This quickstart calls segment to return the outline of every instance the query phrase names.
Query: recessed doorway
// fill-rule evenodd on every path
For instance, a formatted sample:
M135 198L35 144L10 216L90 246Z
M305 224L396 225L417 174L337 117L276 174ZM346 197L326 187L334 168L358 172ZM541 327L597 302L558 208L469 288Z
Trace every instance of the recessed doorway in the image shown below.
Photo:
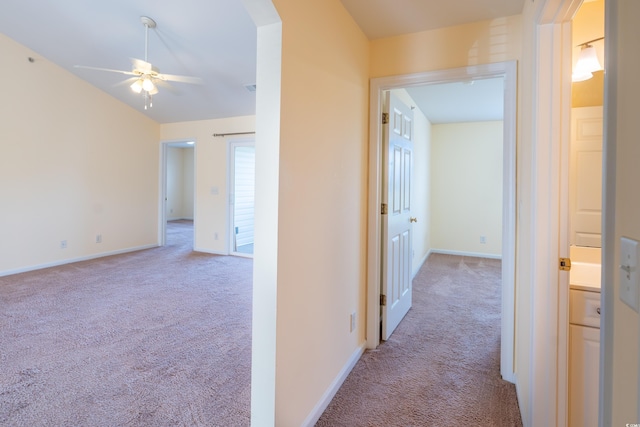
M515 215L516 211L515 192L515 129L516 93L516 62L504 62L470 67L374 79L371 83L370 134L369 217L369 230L368 289L367 348L376 348L380 341L380 262L381 245L380 232L381 180L380 176L381 152L381 127L383 91L389 90L437 84L500 78L504 79L503 93L504 97L503 141L502 235L502 316L501 373L504 380L515 382L514 366L515 270Z
M195 141L175 141L173 142L163 142L162 147L162 161L161 182L162 194L160 208L160 246L168 245L167 221L175 221L192 222L192 236L195 232L194 216L195 208Z

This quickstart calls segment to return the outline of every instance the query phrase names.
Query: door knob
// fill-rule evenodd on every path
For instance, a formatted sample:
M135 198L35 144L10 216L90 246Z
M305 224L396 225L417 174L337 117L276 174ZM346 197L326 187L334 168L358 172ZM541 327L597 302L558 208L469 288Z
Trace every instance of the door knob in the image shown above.
M410 221L411 223L415 223L417 222L417 218L415 217L410 217Z

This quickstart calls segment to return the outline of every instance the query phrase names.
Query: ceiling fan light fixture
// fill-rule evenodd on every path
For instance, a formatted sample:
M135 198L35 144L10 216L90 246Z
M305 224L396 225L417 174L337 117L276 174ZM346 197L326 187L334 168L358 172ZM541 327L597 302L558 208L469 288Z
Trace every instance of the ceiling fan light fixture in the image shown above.
M154 84L149 77L142 80L142 89L143 89L148 92L152 92L155 89L157 93L157 90Z
M142 79L137 79L132 85L131 83L130 89L131 87L132 91L138 94L142 92L143 86L140 80Z
M144 60L131 58L134 68L130 71L102 68L76 65L79 68L84 68L117 73L133 76L130 80L125 80L126 83L133 81L130 85L131 90L137 94L141 94L145 102L144 106L145 110L152 107L152 96L158 93L158 86L154 83L154 79L162 84L167 81L171 81L194 84L202 84L202 79L194 77L166 74L160 74L159 69L153 66L148 60L149 29L155 29L157 26L154 20L146 16L141 16L140 20L144 27L145 31L144 56Z

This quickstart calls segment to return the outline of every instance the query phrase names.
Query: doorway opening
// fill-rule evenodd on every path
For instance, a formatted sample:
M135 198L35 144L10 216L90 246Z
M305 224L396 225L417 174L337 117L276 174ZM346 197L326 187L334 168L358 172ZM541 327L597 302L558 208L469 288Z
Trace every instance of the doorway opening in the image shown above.
M195 141L175 141L162 143L161 176L161 185L162 193L160 207L160 222L159 241L161 246L168 245L167 222L172 221L179 221L185 224L191 223L193 229L191 235L195 236L195 225L194 221L195 207L195 154L196 146Z
M230 226L229 253L238 256L253 257L254 249L254 222L255 200L255 143L253 139L243 141L230 141L229 146L229 222Z
M371 80L370 133L370 148L369 205L367 295L368 312L367 323L367 348L376 348L380 341L380 309L381 219L380 210L382 195L381 174L382 152L382 117L383 95L387 90L414 88L420 86L498 78L503 79L503 127L502 176L503 180L502 199L502 296L501 373L504 380L515 382L514 367L514 327L515 311L514 307L515 287L515 197L516 179L515 174L516 84L516 62L506 62L462 68L375 79Z

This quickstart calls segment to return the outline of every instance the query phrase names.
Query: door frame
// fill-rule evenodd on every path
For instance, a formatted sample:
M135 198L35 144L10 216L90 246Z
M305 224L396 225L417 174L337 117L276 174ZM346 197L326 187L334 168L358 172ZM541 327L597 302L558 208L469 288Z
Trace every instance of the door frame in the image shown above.
M533 239L531 290L530 300L532 316L531 358L533 362L530 381L531 411L528 421L533 425L566 425L568 418L569 289L569 274L558 270L558 257L569 257L569 206L568 199L571 95L572 43L572 20L583 0L548 0L541 3L535 14L535 56L533 82L533 183L534 191L531 206L531 217L536 224Z
M194 193L193 197L194 203L194 223L193 227L194 239L194 248L195 244L197 201L196 195L197 181L197 165L195 160L197 159L197 141L194 137L190 139L171 140L161 141L160 158L160 167L159 186L160 190L159 207L159 212L158 216L159 220L158 229L158 246L166 246L166 228L167 218L166 213L167 191L167 177L168 147L178 144L185 144L192 142L189 146L193 147L194 152Z
M235 199L234 177L235 173L235 159L234 148L238 146L253 146L255 149L255 137L245 137L243 138L228 139L227 144L227 169L228 173L227 180L227 196L228 234L228 246L227 250L230 255L249 258L253 258L253 254L249 254L233 251L235 241L234 232L234 210L235 202L232 204L231 200L232 194Z
M428 84L448 83L478 79L503 77L505 82L504 97L503 191L502 294L501 375L506 381L515 382L514 365L515 309L515 249L516 227L516 121L517 67L516 61L504 62L372 79L370 87L370 115L368 220L367 289L366 347L370 349L376 348L380 341L380 320L379 303L380 299L381 233L381 220L380 209L382 197L381 173L382 149L382 127L381 122L384 91Z

